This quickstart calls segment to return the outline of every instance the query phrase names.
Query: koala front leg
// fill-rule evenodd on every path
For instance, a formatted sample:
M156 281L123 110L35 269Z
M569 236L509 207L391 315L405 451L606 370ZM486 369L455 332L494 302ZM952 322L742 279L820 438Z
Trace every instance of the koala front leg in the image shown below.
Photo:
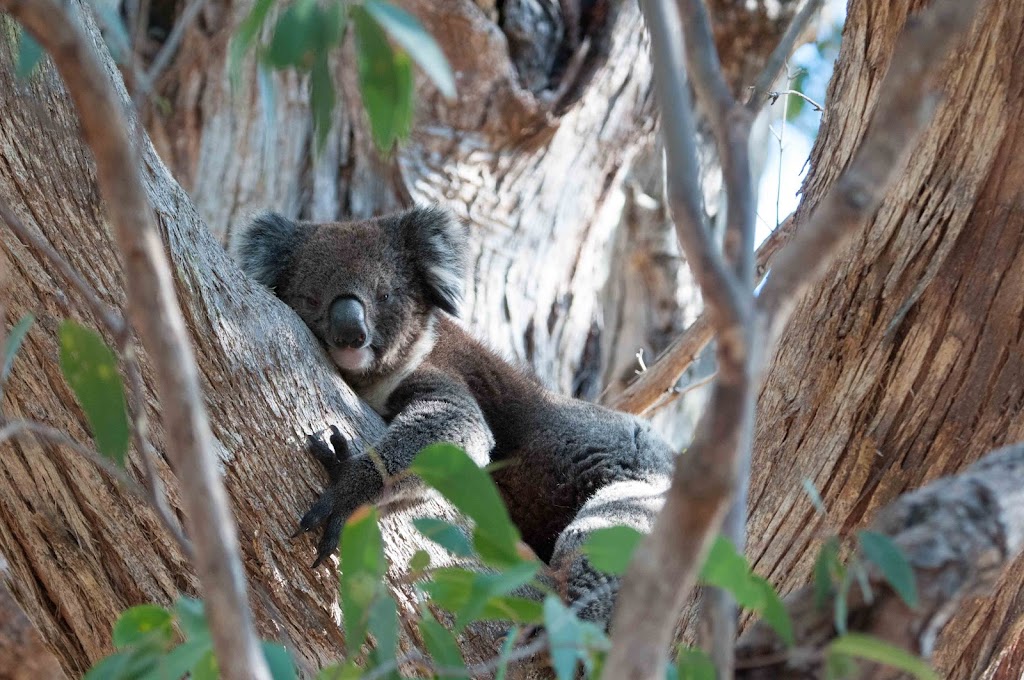
M388 476L396 476L406 471L417 453L430 444L445 442L460 446L480 465L487 465L494 442L493 436L475 400L464 385L437 370L425 367L414 372L401 383L388 400L387 410L394 415L382 440L373 448L383 465ZM314 568L322 563L336 549L345 520L361 505L379 501L384 491L384 481L373 459L369 455L354 456L349 453L348 443L336 428L332 428L331 446L316 438L310 438L310 452L326 468L329 478L328 488L301 520L299 534L323 525Z
M664 496L671 478L666 474L652 474L649 478L641 480L626 480L614 482L600 489L586 502L572 521L559 536L554 548L552 566L565 582L567 599L580 618L591 621L606 628L610 625L614 602L620 586L620 578L596 569L582 552L583 545L593 530L615 526L628 526L646 535L651 531L655 519L664 501Z
M332 425L328 444L316 435L309 435L307 442L309 451L327 472L329 480L326 490L302 518L298 529L293 538L322 525L322 534L317 546L317 556L311 567L316 568L333 553L338 544L342 529L349 516L362 504L373 502L379 498L383 490L383 481L369 456L352 456L349 444L337 427Z

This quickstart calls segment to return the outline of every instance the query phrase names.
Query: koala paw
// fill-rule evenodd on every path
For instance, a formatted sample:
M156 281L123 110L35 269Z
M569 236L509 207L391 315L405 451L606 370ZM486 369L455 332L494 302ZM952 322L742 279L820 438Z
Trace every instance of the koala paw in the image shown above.
M329 477L329 483L327 489L300 520L299 527L293 538L320 526L324 527L317 548L317 557L312 565L312 569L323 563L337 548L344 524L355 507L346 497L343 491L345 474L353 458L348 442L336 426L332 426L328 444L320 435L309 435L307 439L309 452L325 469Z

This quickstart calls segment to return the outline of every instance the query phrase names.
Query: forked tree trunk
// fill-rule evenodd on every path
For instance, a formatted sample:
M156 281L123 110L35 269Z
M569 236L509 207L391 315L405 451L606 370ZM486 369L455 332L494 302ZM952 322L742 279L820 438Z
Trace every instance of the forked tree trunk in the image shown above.
M372 441L382 425L333 374L298 319L245 279L227 260L199 215L221 236L253 209L269 206L318 219L366 215L416 200L443 200L472 219L477 229L468 322L501 349L532 364L548 385L596 396L628 346L616 347L617 328L602 327L602 311L630 252L622 247L624 181L653 142L648 59L637 11L624 5L609 32L608 57L553 111L519 85L502 38L479 9L465 0L436 3L408 2L441 39L461 79L462 102L448 107L425 89L417 136L394 160L379 160L370 149L350 70L339 67L342 91L339 121L322 157L309 154L308 110L302 84L289 75L276 87L276 126L266 129L252 73L237 98L231 99L223 57L228 35L247 7L214 3L183 46L167 85L172 115L147 120L157 145L191 193L198 211L152 152L146 154L147 180L177 276L179 296L194 342L262 633L290 645L306 672L327 664L343 650L333 573L310 570L311 542L286 539L323 480L298 445L303 434L337 421L361 441ZM971 42L976 66L951 79L950 101L927 147L870 231L869 247L849 253L833 286L802 308L766 388L754 487L751 550L776 583L803 583L812 553L786 551L810 543L798 479L814 476L842 526L853 526L873 504L924 478L955 469L995 443L1019 437L1020 333L996 334L1021 319L1020 298L999 297L1006 312L976 328L966 321L1021 275L1009 247L985 248L991 260L966 259L948 281L961 281L959 326L950 334L935 290L960 253L977 254L964 239L1020 239L1019 152L1020 75L1005 52L1022 41L1020 8L991 8L982 38ZM110 624L124 607L194 589L189 569L150 511L123 494L72 453L33 439L4 443L0 460L0 554L6 559L5 582L72 676L110 649ZM80 143L74 114L52 70L17 83L6 42L0 50L0 197L76 266L112 305L123 303L121 269L96 198L91 161ZM67 316L96 327L84 306L37 255L0 228L9 323L28 310L38 316L3 394L5 415L46 421L87 442L89 433L57 366L56 327ZM809 193L815 197L849 157L905 9L868 8L866 1L853 7L833 99L837 108L824 125ZM735 31L719 35L735 83L742 83L772 46L784 20L771 20L759 4L744 14L727 3L712 3ZM990 617L973 637L948 635L942 659L963 659L955 677L970 677L968 661L986 665L1015 640L1011 625ZM388 555L399 563L421 545L402 517L389 519ZM946 404L956 389L941 381L957 364L981 388L956 402L978 417L964 417ZM889 394L910 374L896 362L913 360L945 366L921 377L901 399ZM464 641L469 662L493 655L493 641L484 635ZM881 335L906 300L914 300L895 335ZM411 604L397 569L388 577L403 606ZM156 443L161 444L157 398L150 396ZM887 458L862 445L870 436L884 443ZM955 338L966 344L958 357L940 345ZM985 333L989 355L968 350ZM889 460L910 463L900 474L887 470ZM172 475L160 462L175 507ZM1003 596L987 606L1013 610Z
M412 4L436 34L448 37L454 68L463 70L464 96L458 107L424 106L422 130L398 160L382 161L371 150L349 69L338 68L342 90L339 119L325 155L312 158L304 87L290 75L278 80L276 126L263 131L254 78L231 100L224 56L230 32L247 10L248 3L225 10L216 2L181 49L170 121L149 120L155 139L197 198L193 204L151 149L144 148L147 188L166 239L181 303L196 349L218 452L236 517L256 615L263 634L286 642L307 674L338 658L344 648L333 571L309 569L311 541L288 541L300 514L321 489L320 474L302 450L302 436L336 422L360 443L376 441L383 425L338 379L297 317L237 272L216 241L249 211L267 206L322 219L364 215L399 206L414 189L421 200L445 196L478 224L475 284L470 295L470 320L503 349L531 361L550 384L568 388L583 361L612 257L611 242L625 202L617 198L633 157L652 140L647 61L638 12L628 7L605 30L613 38L609 58L596 62L593 77L559 117L542 109L518 84L502 40L474 6L454 0L443 9ZM110 629L120 610L143 601L165 602L197 585L185 561L150 511L122 493L74 453L28 437L4 443L0 480L0 554L6 559L5 582L72 676L110 650ZM0 196L32 229L36 229L116 307L125 301L119 259L97 198L91 157L80 141L76 116L54 71L47 65L27 83L15 78L7 23L0 58ZM3 395L6 418L44 421L88 444L88 428L58 370L56 329L65 317L99 328L87 309L41 256L0 228L9 320L31 311L37 317ZM400 566L418 548L425 548L402 516L388 519L387 554ZM484 633L464 639L467 662L494 657L495 641ZM403 608L414 604L398 567L388 578ZM426 125L432 114L459 134L461 142L450 149L439 127ZM148 402L156 447L162 448L158 402L151 393ZM173 507L179 507L170 470L159 461ZM412 619L403 619L404 641L415 635ZM786 20L760 18L780 31ZM438 504L428 510L442 517L451 511ZM196 204L211 218L212 230L201 220ZM451 159L438 166L431 150ZM195 43L205 31L211 43Z

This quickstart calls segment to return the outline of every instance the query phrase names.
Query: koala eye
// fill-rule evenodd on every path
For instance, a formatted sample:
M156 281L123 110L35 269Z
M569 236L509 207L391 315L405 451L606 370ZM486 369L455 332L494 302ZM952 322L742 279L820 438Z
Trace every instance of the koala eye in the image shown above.
M320 306L320 297L303 295L299 296L299 300L304 304L310 307L314 307L315 308Z
M379 297L380 301L385 301L389 300L390 296L390 293L386 292L382 293Z

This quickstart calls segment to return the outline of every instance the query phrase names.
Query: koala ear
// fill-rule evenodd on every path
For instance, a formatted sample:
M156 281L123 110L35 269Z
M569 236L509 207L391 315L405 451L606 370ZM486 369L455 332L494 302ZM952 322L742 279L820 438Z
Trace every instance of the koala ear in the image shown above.
M230 239L229 251L241 268L250 276L272 290L278 285L301 238L303 229L296 223L276 213L267 211L258 215L249 224L237 229Z
M429 298L441 309L453 315L458 315L464 292L464 279L466 272L466 246L468 238L468 228L447 210L436 206L414 208L401 215L401 228L408 246L425 282Z

